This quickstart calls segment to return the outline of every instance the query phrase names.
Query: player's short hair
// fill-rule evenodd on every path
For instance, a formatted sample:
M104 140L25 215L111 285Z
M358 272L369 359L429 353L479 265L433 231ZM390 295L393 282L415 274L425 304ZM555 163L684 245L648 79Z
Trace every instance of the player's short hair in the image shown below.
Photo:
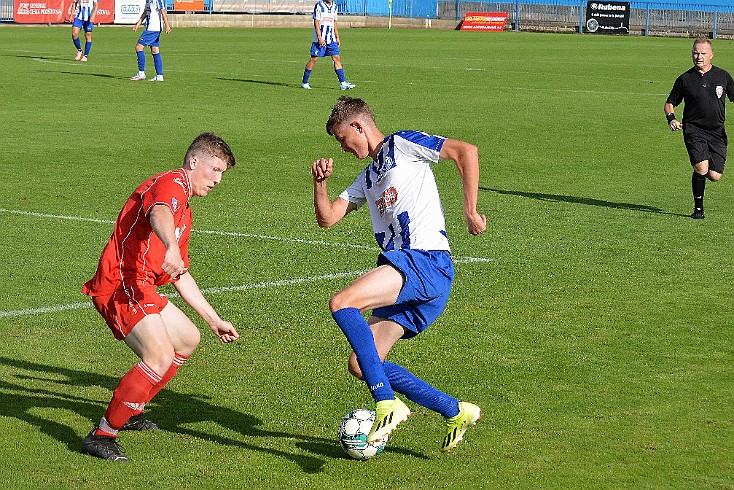
M374 123L375 119L374 113L370 106L363 100L358 98L353 98L345 96L341 96L336 104L332 109L331 114L326 124L326 130L329 135L333 137L333 129L337 126L352 118L359 116L365 118Z
M190 145L187 150L184 160L184 164L189 161L190 157L195 154L204 154L216 157L223 161L228 169L234 166L236 162L233 154L228 144L222 138L215 134L210 132L205 132L197 136Z
M697 44L708 44L712 49L712 43L710 39L709 39L705 36L699 36L695 38L693 45L694 49Z

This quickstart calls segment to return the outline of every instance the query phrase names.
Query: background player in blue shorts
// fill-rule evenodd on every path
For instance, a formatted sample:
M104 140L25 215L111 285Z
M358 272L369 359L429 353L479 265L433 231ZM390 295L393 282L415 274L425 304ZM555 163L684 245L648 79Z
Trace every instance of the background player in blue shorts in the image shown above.
M170 33L171 29L167 17L164 0L147 0L145 9L133 29L136 33L144 20L146 24L146 29L140 37L135 47L138 63L138 73L129 80L137 81L146 79L145 70L146 59L144 50L146 46L150 46L156 72L156 76L150 79L150 81L164 81L163 75L162 60L160 52L160 34L164 27L166 33Z
M98 0L75 0L73 7L75 14L72 26L72 39L77 51L75 60L86 62L90 53L92 45L92 32L94 27L94 23L98 6ZM84 51L82 51L79 35L81 28L85 33L85 44Z
M376 126L372 109L361 99L342 97L332 110L326 129L341 145L342 151L352 153L359 159L371 158L370 163L337 199L330 201L326 183L333 173L333 159L321 158L312 164L315 214L320 227L331 227L351 212L366 204L369 209L374 233L382 252L378 257L376 268L366 273L331 298L329 306L334 319L344 333L353 350L348 365L352 375L365 381L376 403L376 420L366 441L381 440L410 415L410 410L393 392L401 393L410 400L445 416L447 431L441 446L441 451L450 451L463 438L464 432L480 418L480 408L474 404L462 402L436 389L401 366L384 360L398 339L413 337L430 326L444 310L453 281L454 272L440 199L431 166L441 159L454 160L461 176L464 192L464 213L470 234L477 235L486 230L486 217L477 212L479 169L477 148L469 143L415 131L399 131L385 137ZM367 322L361 314L367 310L373 310Z
M340 90L353 89L355 85L347 81L343 69L340 58L340 43L337 22L337 5L331 0L320 0L314 5L313 20L314 27L312 37L312 45L310 53L310 59L307 63L304 72L301 87L305 89L310 89L309 78L316 63L320 57L331 56L336 74L340 83Z

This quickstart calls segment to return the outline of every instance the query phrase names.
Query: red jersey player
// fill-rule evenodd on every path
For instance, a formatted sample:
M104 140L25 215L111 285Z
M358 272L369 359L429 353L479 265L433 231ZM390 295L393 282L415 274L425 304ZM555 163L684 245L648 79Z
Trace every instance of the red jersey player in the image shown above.
M112 234L101 255L95 276L83 285L82 292L92 297L93 304L118 340L123 340L142 360L120 380L101 422L83 439L82 452L104 459L120 462L130 461L120 452L117 442L118 431L123 429L140 430L156 429L157 425L145 419L142 413L145 406L170 380L199 344L200 332L191 320L178 308L157 292L156 287L171 282L186 303L203 318L223 344L236 340L239 336L232 324L222 319L204 297L190 273L188 247L192 223L192 216L189 201L192 196L204 197L220 182L224 172L235 164L235 158L226 142L213 133L203 133L192 142L187 151L182 168L158 174L142 183L128 199L118 217Z

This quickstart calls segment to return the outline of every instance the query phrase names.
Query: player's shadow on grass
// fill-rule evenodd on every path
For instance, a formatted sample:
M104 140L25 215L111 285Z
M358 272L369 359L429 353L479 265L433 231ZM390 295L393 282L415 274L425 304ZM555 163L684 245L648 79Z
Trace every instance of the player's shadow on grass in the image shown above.
M111 78L120 78L111 75L98 73L85 73L77 72L61 71L60 73L69 75L86 76L94 77Z
M540 200L544 201L573 203L594 206L628 210L667 215L689 217L688 215L668 212L658 208L650 206L630 203L622 203L583 197L561 195L520 191L502 190L479 186L479 189L505 195L511 195Z
M345 457L335 440L285 432L261 430L261 421L250 415L210 403L208 397L180 393L165 389L153 401L149 416L157 422L163 430L248 450L263 452L294 462L306 473L319 473L329 459ZM44 434L66 445L70 451L80 452L81 438L73 427L60 422L53 415L43 416L49 413L46 409L61 409L78 415L90 421L89 428L101 417L108 401L88 398L74 394L95 386L104 388L110 396L120 379L114 377L0 356L0 365L22 371L0 381L0 416L18 419L38 428ZM190 426L201 422L213 422L225 429L240 434L246 438L276 438L296 440L298 448L312 454L306 454L284 451L225 436L195 429ZM390 448L396 452L406 453L418 457L423 456L397 448Z
M258 84L270 85L274 86L295 87L295 85L282 82L274 82L261 80L247 79L228 78L222 77L216 77L217 80L228 81L240 82Z

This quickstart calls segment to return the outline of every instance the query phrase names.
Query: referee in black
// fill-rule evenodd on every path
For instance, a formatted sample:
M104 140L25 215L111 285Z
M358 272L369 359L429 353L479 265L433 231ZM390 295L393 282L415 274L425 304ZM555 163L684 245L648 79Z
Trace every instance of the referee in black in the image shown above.
M711 41L704 37L699 37L694 42L692 50L693 67L678 77L664 105L664 111L671 131L683 130L683 139L693 168L692 185L694 208L691 219L704 219L704 191L707 178L712 181L720 180L724 171L728 141L725 129L725 117L724 94L734 103L734 81L728 72L711 64L713 53ZM682 125L676 118L673 109L684 101Z

